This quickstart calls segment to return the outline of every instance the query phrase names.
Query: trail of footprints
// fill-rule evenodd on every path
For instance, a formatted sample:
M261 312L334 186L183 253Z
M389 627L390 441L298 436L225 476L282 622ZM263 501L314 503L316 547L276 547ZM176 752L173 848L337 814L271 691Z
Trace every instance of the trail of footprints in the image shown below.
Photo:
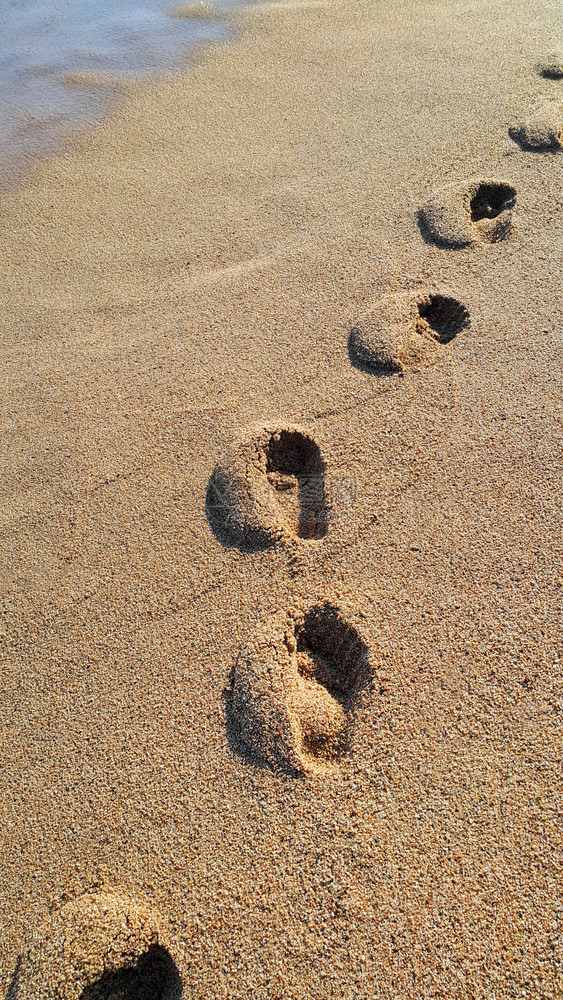
M353 743L354 712L371 677L369 650L359 631L338 606L324 602L275 622L264 623L258 633L239 653L227 694L227 724L232 744L252 760L304 774L327 775L337 772ZM312 435L301 427L256 427L234 444L212 472L207 495L208 520L219 540L250 552L277 544L320 544L330 524L331 500L327 487L326 462ZM469 310L451 291L443 288L423 288L380 297L349 332L348 348L351 364L374 375L391 375L436 362L453 340L470 326ZM488 177L467 179L437 187L417 215L422 238L448 250L506 241L513 229L518 192L508 180ZM543 104L530 118L509 128L509 134L523 149L553 153L562 147L561 104ZM554 58L536 71L545 79L562 79L562 66Z
M354 713L371 681L370 652L360 628L334 603L324 600L266 622L239 652L226 693L227 727L232 743L247 759L295 774L336 775L353 746ZM48 995L53 1000L181 1000L183 983L169 951L159 915L114 891L100 890L72 900L53 912L17 967L8 991L10 997L26 1000ZM313 436L303 427L289 426L255 426L233 444L211 474L206 500L208 522L220 542L252 553L276 545L320 545L329 528L331 507L325 459ZM351 363L375 375L390 375L435 362L456 336L469 328L469 310L449 290L429 288L385 296L375 303L350 331L348 347ZM423 238L448 249L506 240L512 230L517 194L509 181L487 178L457 182L437 188L419 212L418 221ZM522 149L549 154L563 147L561 103L540 104L531 116L509 128L509 134ZM536 69L545 80L563 80L563 63L553 59Z

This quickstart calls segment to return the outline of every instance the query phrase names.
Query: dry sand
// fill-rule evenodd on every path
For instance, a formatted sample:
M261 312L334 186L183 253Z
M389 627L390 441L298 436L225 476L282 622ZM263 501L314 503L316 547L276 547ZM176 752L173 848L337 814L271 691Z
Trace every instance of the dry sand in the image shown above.
M180 74L134 86L105 123L84 133L72 149L35 165L20 186L2 196L3 455L2 560L2 848L0 862L0 982L9 1000L93 996L95 978L150 949L167 948L188 998L401 998L551 998L563 996L561 714L561 439L563 208L562 153L524 150L510 135L535 109L563 99L557 60L560 6L556 0L419 0L411 2L313 1L261 5L236 13L236 40L204 51ZM443 288L470 312L470 326L406 360L389 376L350 360L348 338L388 295L423 302L428 288ZM275 455L266 435L253 446L252 427L286 430L295 425L319 448L323 530L299 515L298 490L309 488L297 458ZM239 499L266 529L258 545L214 530L208 485L216 465L238 469ZM468 183L498 178L516 190L516 206L497 231L471 204ZM337 659L347 635L369 651L369 677L330 678L332 625ZM434 218L468 237L456 250L422 237L417 212L430 203ZM421 326L405 308L408 341ZM166 978L165 998L177 995L175 971ZM255 496L260 469L273 491Z

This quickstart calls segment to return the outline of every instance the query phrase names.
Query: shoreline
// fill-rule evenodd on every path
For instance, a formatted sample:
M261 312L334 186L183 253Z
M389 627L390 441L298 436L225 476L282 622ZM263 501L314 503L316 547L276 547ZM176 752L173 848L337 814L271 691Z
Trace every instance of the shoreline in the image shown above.
M350 2L259 4L237 10L230 42L205 46L185 70L131 86L127 99L59 156L35 162L24 184L0 196L4 386L10 400L3 422L2 598L4 843L0 856L0 983L26 998L74 982L114 954L105 920L130 922L139 950L157 933L183 982L184 996L384 1000L496 995L557 998L563 985L558 939L562 791L556 782L561 692L560 527L562 154L523 152L508 133L521 114L560 95L561 83L538 76L534 66L554 48L557 4L367 3ZM474 204L479 183L491 178L503 183L510 225L492 232ZM362 660L362 672L334 680L328 636ZM453 219L458 248L437 246L418 226L422 209L439 232ZM454 301L455 332L449 314L432 314L438 295ZM74 920L83 944L65 951L65 933ZM302 460L323 487L310 500ZM386 371L369 369L384 339ZM209 510L219 489L219 529Z
M99 124L121 95L126 97L129 87L136 81L149 83L160 76L185 70L200 45L227 43L232 5L222 6L198 0L192 0L162 12L162 20L173 28L168 43L159 36L160 49L145 53L143 62L143 39L130 32L129 46L122 47L120 65L116 61L116 53L107 49L110 44L104 35L97 39L103 50L97 53L95 40L90 41L92 51L83 53L81 64L71 48L65 53L57 49L56 41L52 41L48 61L43 49L39 51L37 65L21 66L4 85L11 91L11 103L0 120L0 134L3 140L0 151L0 189L6 193L25 181L26 172L37 159L54 157L74 147L82 132ZM36 103L27 95L21 77L28 82L35 78L43 80L42 103ZM174 21L179 24L178 38L172 38ZM157 51L160 55L160 67L155 64ZM162 35L163 25L156 21ZM12 61L17 61L14 51ZM16 90L19 96L14 100Z

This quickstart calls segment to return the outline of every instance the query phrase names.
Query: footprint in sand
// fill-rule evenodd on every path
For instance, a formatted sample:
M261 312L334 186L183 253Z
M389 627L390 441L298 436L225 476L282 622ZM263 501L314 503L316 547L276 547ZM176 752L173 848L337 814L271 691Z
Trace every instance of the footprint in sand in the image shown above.
M468 309L452 295L432 290L421 290L417 292L404 292L383 297L365 314L351 331L349 339L349 352L352 363L363 370L376 374L393 374L434 361L446 345L471 324Z
M155 914L126 898L100 891L72 900L50 916L39 937L35 938L25 958L18 991L19 1000L35 1000L39 997L48 997L54 1000L180 1000L182 993L181 979L172 958L161 942L162 932Z
M275 620L256 639L241 650L232 673L231 684L226 696L228 729L233 747L243 753L247 749L260 763L295 772L325 775L337 772L343 759L351 751L354 711L371 676L368 649L355 627L347 622L336 606L324 601L305 613Z
M509 135L523 150L535 152L557 152L563 150L563 104L552 102L546 102L539 106L528 116L509 128Z
M507 238L511 230L516 199L516 189L505 180L485 179L474 179L448 184L436 189L418 214L419 225L424 238L444 248L460 248L475 243L495 243Z
M557 56L554 55L536 67L537 72L545 79L554 80L563 80L563 60Z
M296 426L265 428L255 428L232 446L228 453L213 471L207 490L206 509L210 526L220 541L251 552L266 548L275 542L292 539L319 540L327 534L329 509L326 492L326 467L319 446L307 432Z

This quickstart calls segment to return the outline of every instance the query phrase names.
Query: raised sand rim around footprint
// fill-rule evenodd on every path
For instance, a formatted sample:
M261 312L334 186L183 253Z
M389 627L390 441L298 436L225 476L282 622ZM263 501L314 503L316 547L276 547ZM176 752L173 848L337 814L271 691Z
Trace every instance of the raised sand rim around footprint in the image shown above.
M542 153L551 153L560 152L563 147L563 102L554 100L550 102L545 101L534 108L509 128L509 136L524 150Z

